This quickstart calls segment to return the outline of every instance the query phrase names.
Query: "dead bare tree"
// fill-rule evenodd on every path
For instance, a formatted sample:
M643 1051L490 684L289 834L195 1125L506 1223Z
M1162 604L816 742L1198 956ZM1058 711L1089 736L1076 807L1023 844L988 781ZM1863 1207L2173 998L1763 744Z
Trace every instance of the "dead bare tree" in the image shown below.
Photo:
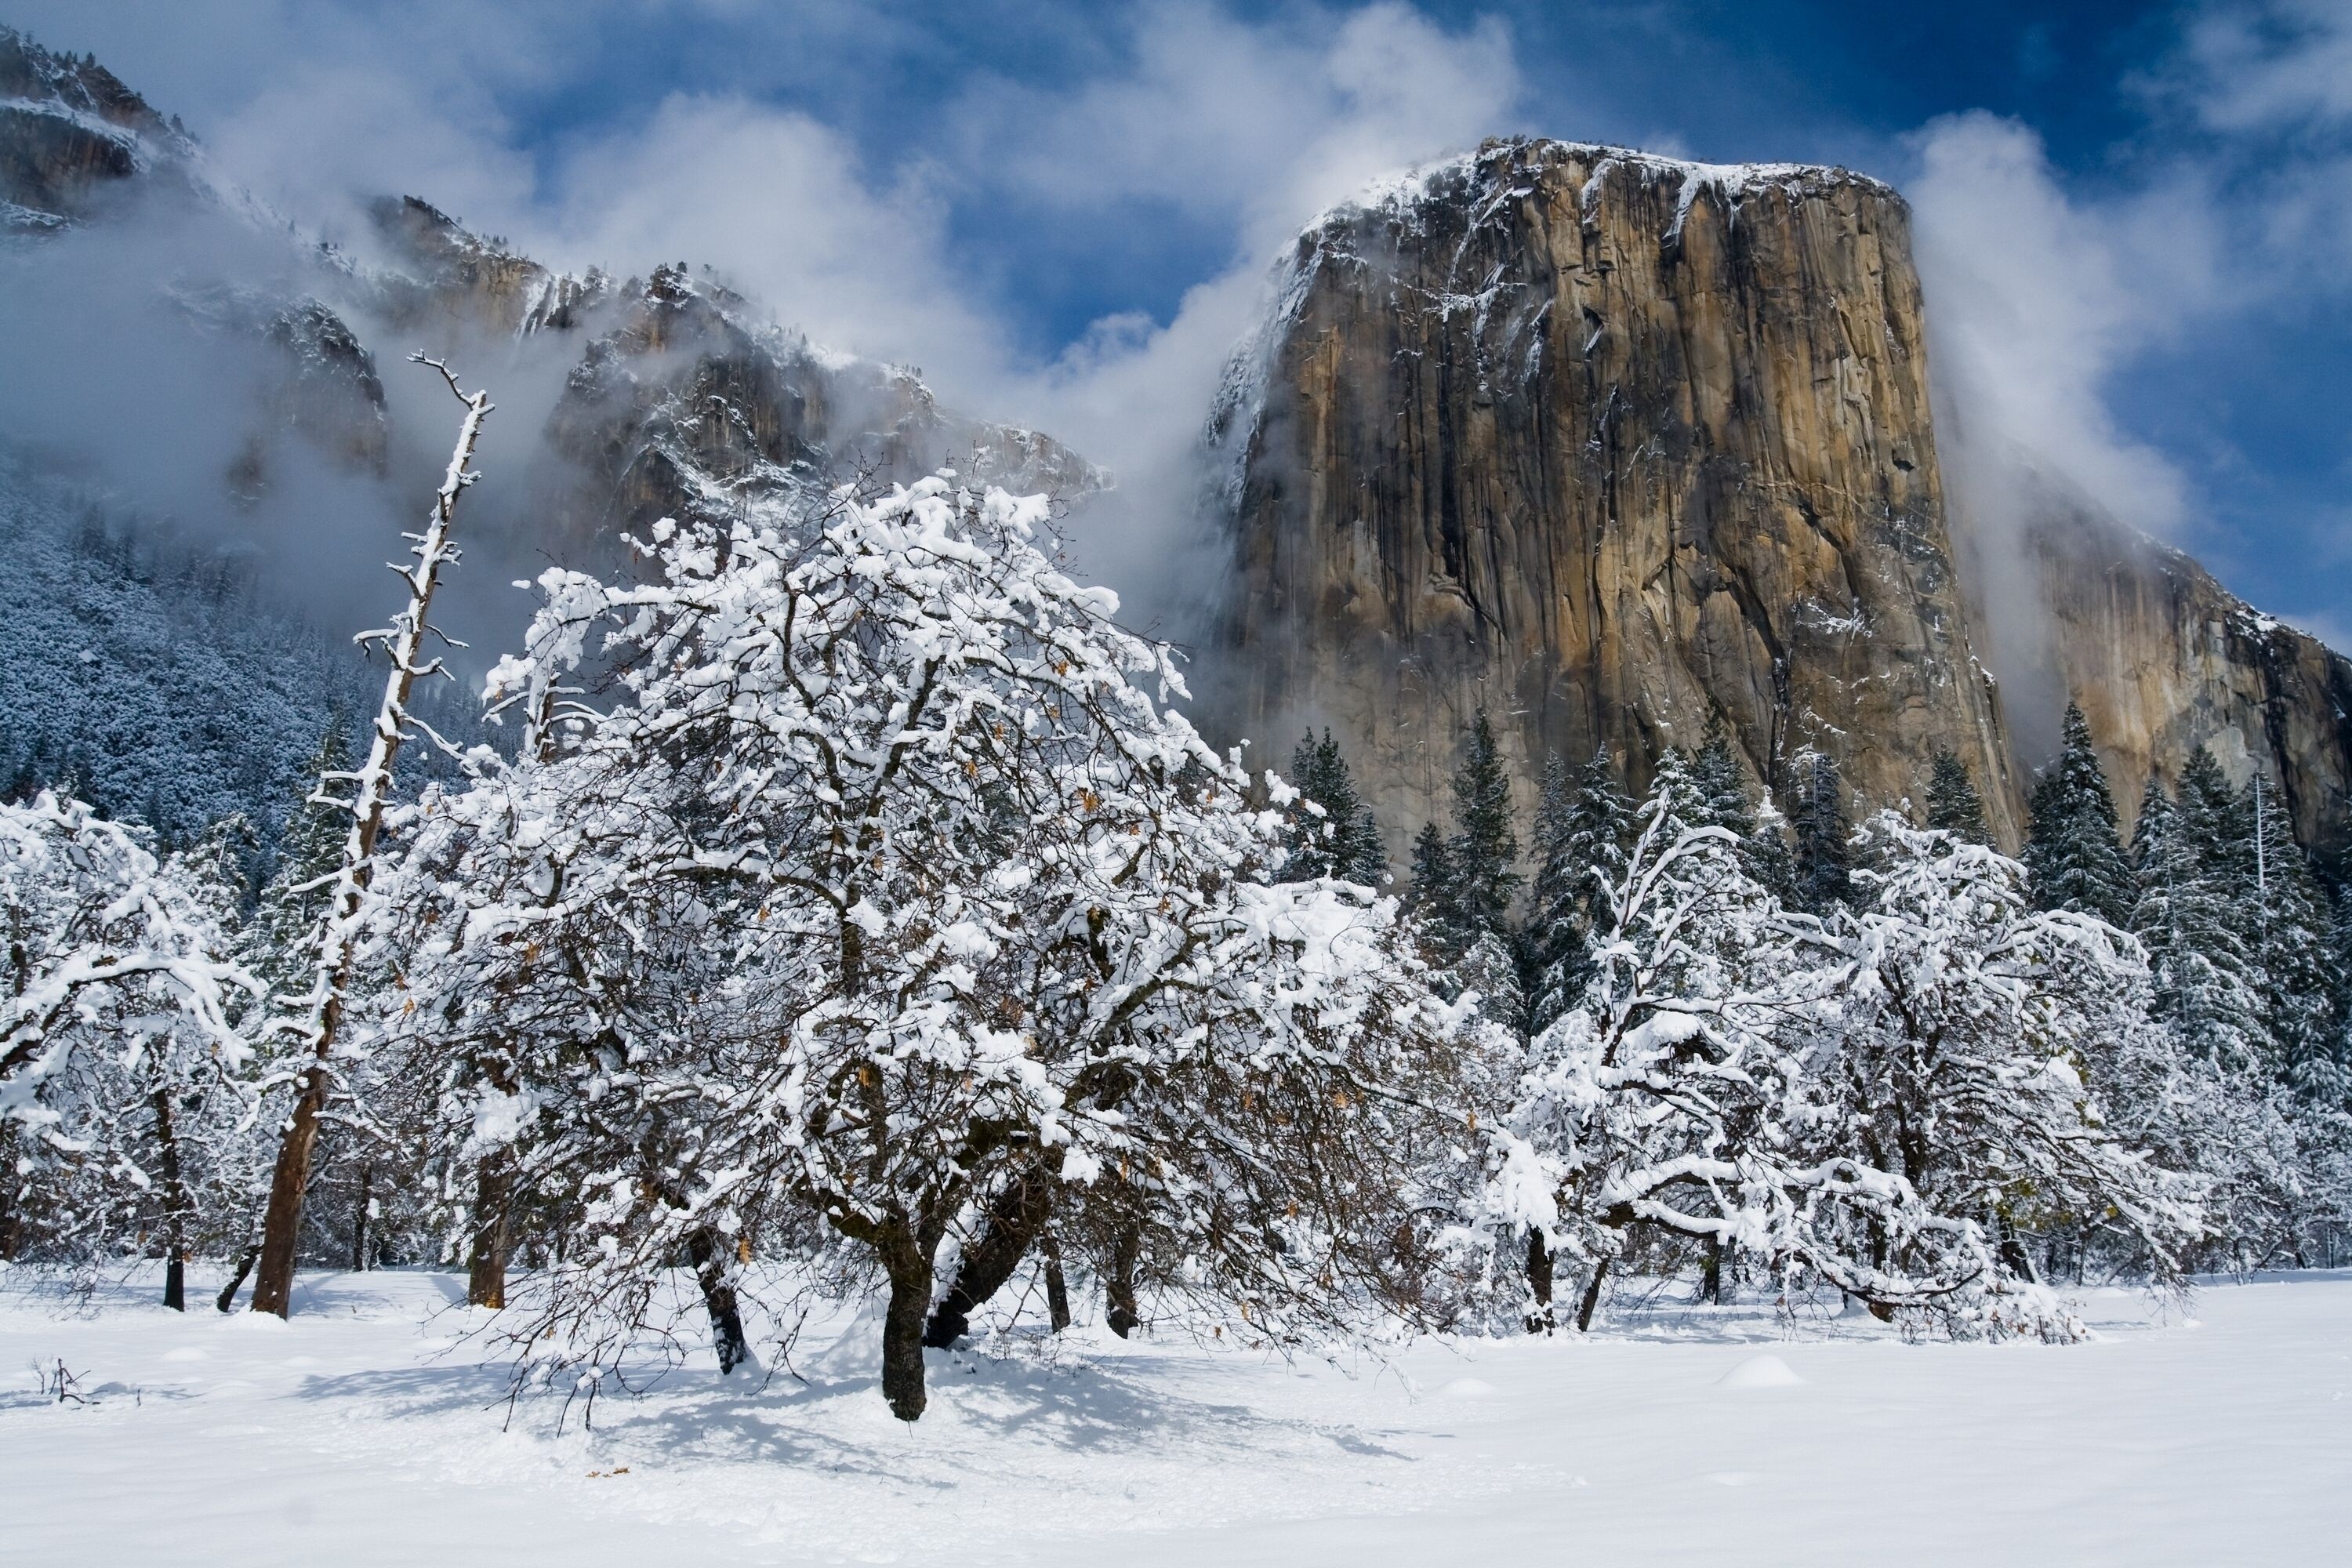
M393 788L393 763L413 724L407 705L415 679L440 670L440 659L423 658L429 607L443 567L458 559L451 536L457 498L480 476L468 468L483 421L493 407L485 392L466 395L446 363L416 353L411 360L437 372L467 410L425 531L411 536L414 566L394 568L408 590L407 605L388 628L362 637L383 644L391 664L366 762L354 773L323 774L315 800L349 810L351 825L327 911L316 931L312 985L290 1027L308 1058L292 1110L285 1122L271 1184L252 1299L252 1310L288 1315L302 1206L321 1118L337 1080L332 1062L373 874L375 847ZM352 786L348 799L329 794L337 784Z

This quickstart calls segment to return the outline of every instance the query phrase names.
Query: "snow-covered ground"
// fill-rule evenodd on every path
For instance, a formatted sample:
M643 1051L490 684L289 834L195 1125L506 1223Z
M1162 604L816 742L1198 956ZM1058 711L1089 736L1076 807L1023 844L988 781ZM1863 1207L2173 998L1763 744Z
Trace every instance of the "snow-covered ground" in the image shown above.
M413 1273L306 1276L291 1323L200 1309L183 1317L124 1296L80 1311L0 1275L0 1560L11 1563L472 1561L513 1563L811 1563L1370 1565L1502 1563L2323 1563L2344 1562L2352 1538L2352 1271L2210 1285L2182 1316L2121 1291L2086 1297L2100 1339L2084 1346L1903 1344L1862 1318L1778 1323L1768 1310L1657 1306L1591 1340L1422 1344L1393 1366L1341 1370L1170 1342L1129 1346L1081 1331L1056 1357L933 1354L931 1413L911 1429L891 1420L873 1387L870 1323L848 1319L803 1339L794 1366L757 1390L690 1366L643 1398L600 1400L593 1432L555 1431L556 1405L524 1402L506 1428L499 1373L474 1364L457 1278ZM64 1360L92 1404L44 1402L31 1368Z

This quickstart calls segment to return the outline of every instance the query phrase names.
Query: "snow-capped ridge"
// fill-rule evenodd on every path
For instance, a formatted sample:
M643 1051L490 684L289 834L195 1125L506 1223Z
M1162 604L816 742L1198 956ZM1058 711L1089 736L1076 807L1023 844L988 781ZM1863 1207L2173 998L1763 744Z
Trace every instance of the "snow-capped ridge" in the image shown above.
M1679 158L1608 143L1561 141L1549 138L1491 139L1474 151L1449 155L1385 175L1314 216L1298 233L1301 244L1314 244L1367 214L1403 221L1426 202L1467 199L1477 206L1475 222L1483 222L1511 197L1533 194L1531 180L1562 163L1575 163L1591 170L1581 185L1580 208L1587 223L1592 222L1609 174L1630 168L1647 184L1673 179L1678 185L1677 209L1664 238L1676 239L1697 196L1711 190L1732 209L1755 192L1770 189L1801 195L1843 186L1860 187L1884 198L1902 199L1886 182L1838 166L1780 162L1722 163Z

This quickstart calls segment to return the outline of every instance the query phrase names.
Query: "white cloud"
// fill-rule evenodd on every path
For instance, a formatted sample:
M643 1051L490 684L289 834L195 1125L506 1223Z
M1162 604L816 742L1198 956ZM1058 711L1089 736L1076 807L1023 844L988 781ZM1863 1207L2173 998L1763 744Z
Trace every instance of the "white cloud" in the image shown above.
M1917 137L1920 174L1911 184L1917 258L1928 307L1933 359L1953 426L1942 440L1980 482L1996 465L2024 461L2061 479L2126 521L2162 537L2178 538L2188 523L2186 479L2165 456L2126 435L2107 408L2107 384L2117 371L2209 300L2213 239L2209 212L2193 193L2169 191L2106 207L2072 201L2057 183L2039 137L2021 123L1975 112L1932 121ZM1979 495L1979 510L2013 509L2014 500Z

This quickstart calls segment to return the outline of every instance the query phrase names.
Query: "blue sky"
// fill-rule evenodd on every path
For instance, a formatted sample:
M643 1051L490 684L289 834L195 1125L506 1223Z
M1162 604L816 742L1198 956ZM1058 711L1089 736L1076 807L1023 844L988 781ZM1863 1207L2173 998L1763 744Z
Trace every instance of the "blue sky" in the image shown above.
M354 193L410 189L562 263L711 260L827 342L921 364L958 401L1051 427L1130 473L1150 475L1190 429L1275 247L1317 209L1381 170L1512 131L1621 142L1708 159L1842 162L1893 179L1914 196L1943 367L1988 427L2139 524L2189 547L2253 601L2352 645L2352 5L2344 0L2216 0L2205 5L1890 5L1855 0L1655 0L1650 4L1084 5L1030 0L933 5L766 5L751 0L419 0L398 6L348 0L5 0L0 14L58 47L92 50L212 145L224 164L304 222L336 230Z

